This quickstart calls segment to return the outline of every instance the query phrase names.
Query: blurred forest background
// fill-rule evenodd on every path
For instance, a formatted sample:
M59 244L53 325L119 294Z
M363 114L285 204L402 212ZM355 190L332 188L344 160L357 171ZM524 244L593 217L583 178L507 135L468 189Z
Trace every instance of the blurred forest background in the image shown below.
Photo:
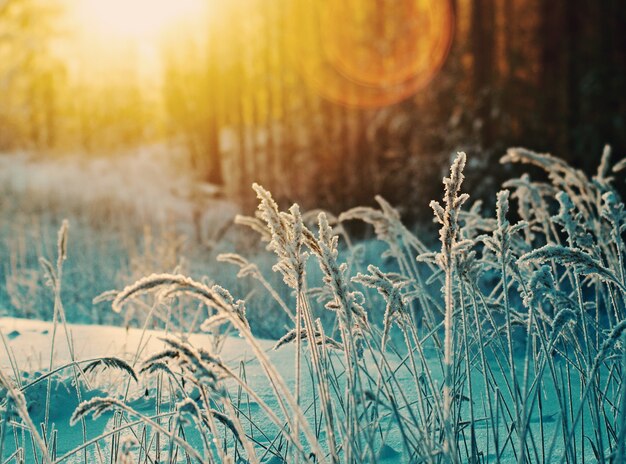
M400 207L406 218L420 219L431 198L439 197L440 179L457 149L470 153L469 178L474 196L493 194L502 174L495 163L507 147L519 145L556 154L590 173L596 167L605 142L612 145L617 158L626 155L626 9L622 0L347 0L342 1L262 0L198 1L189 12L152 31L142 29L142 12L122 7L111 20L118 33L97 33L104 19L92 0L0 0L0 152L28 151L46 159L74 154L83 157L108 156L145 146L166 145L201 182L217 186L216 193L250 210L255 203L250 185L255 180L273 192L277 199L337 212L358 204L370 204L377 193Z

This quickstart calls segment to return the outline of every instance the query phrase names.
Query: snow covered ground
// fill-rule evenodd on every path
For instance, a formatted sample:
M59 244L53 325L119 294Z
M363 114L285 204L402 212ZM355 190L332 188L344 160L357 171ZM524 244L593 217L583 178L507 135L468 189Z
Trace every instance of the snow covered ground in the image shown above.
M98 357L113 356L122 358L135 367L139 365L137 361L164 349L165 345L161 339L166 334L161 331L94 325L68 324L76 360L86 360ZM0 355L0 367L5 374L13 377L18 368L23 386L48 370L53 327L51 322L13 318L0 318L0 330L6 344ZM52 388L50 418L57 430L57 452L60 456L83 443L83 438L78 425L71 427L69 422L72 412L78 405L71 369L67 369L54 380ZM140 375L138 383L128 382L122 372L112 371L98 376L91 376L90 390L81 389L83 401L97 396L124 395L127 385L131 386L128 403L138 411L149 413L155 410L155 386L153 381ZM240 362L246 363L245 376L249 385L266 401L273 407L277 407L268 381L245 340L234 336L225 337L219 349L220 357L234 370ZM274 341L260 340L261 345L278 371L291 387L294 382L294 349L292 344L273 351ZM34 388L27 388L26 396L31 416L36 423L43 420L43 410L46 399L46 382L41 382ZM53 360L54 368L68 364L72 361L62 326L59 326ZM391 433L386 439L379 462L398 462L400 455L399 433ZM101 434L113 425L111 413L100 418L88 421L88 439ZM191 334L187 340L195 347L214 347L214 338L207 334ZM250 408L253 414L259 409L255 402L251 401L245 405ZM66 462L82 462L82 455L78 454ZM305 387L304 404L312 400ZM95 450L90 450L90 456L96 461ZM271 436L272 426L263 431ZM275 462L268 458L267 462Z
M137 369L142 359L164 349L165 345L162 339L166 334L162 331L94 325L68 324L68 329L74 348L76 360L86 360L99 357L112 356L120 357ZM27 384L48 370L53 326L50 322L13 318L0 318L0 328L5 345L0 355L0 367L4 373L13 377L18 369L22 385ZM100 375L90 376L91 385L81 389L83 400L99 396L126 396L128 404L139 412L154 413L156 402L154 380L140 375L138 383L132 382L120 371L106 371ZM59 457L81 444L84 440L78 425L71 427L69 423L70 416L79 403L73 382L72 370L68 369L53 379L50 419L57 430L57 452ZM272 407L277 407L268 381L246 341L239 337L229 336L224 338L218 349L220 356L231 368L236 369L241 361L245 364L245 376L249 385ZM259 342L280 374L291 387L294 383L294 347L289 345L275 351L273 341L261 340ZM378 462L404 462L400 434L393 428L386 437ZM30 413L35 423L43 419L47 383L42 382L35 388L28 388L26 396ZM71 356L62 326L59 326L53 360L54 368L71 363ZM546 385L546 403L543 424L549 437L558 421L550 386ZM113 427L112 414L106 414L87 423L88 439L100 435ZM210 334L192 334L186 339L194 346L214 349L216 340ZM483 445L490 438L478 421L476 434ZM414 389L411 378L400 376L399 380L408 394ZM251 401L246 406L254 413L260 411L257 403ZM201 447L200 438L189 434L189 442ZM515 456L501 456L500 462L516 462ZM66 462L81 462L83 455L77 454ZM312 400L305 387L304 404ZM502 437L506 436L507 424L502 424ZM265 431L270 436L275 431L270 425ZM93 448L89 454L95 461L97 457ZM432 374L441 380L434 365ZM532 421L536 426L539 419L535 417ZM475 382L478 387L480 380L477 375ZM102 450L107 448L102 440ZM496 456L487 456L488 461ZM267 462L275 462L268 458Z
M110 326L94 325L68 324L76 359L88 359L97 357L116 356L132 363L136 356L143 358L163 349L165 345L160 338L169 335L162 331L146 330ZM0 319L0 330L6 339L11 354L11 360L5 350L1 353L0 366L6 373L11 369L11 361L21 369L30 373L48 369L52 335L52 322L45 321L6 317ZM236 362L250 357L250 351L244 339L230 336L225 338L221 353L224 360ZM53 359L55 367L72 362L62 326L57 328L57 340ZM208 334L191 334L187 340L194 346L209 348L213 346L213 337ZM283 361L293 355L289 349L274 351L272 355L278 361ZM273 347L274 341L260 340L261 344L269 350ZM285 365L284 361L277 365ZM179 335L173 332L173 336Z
M76 360L86 360L98 357L113 356L122 358L135 367L139 365L137 361L164 349L166 344L160 339L166 335L163 331L145 330L109 326L68 324L68 328L73 343ZM0 355L0 366L4 373L13 377L17 368L20 372L21 383L27 384L48 370L53 327L51 322L13 318L0 318L0 329L6 344ZM59 456L84 443L78 426L71 427L69 422L72 412L78 406L71 368L56 376L52 388L50 418L57 430L57 452ZM98 376L92 376L91 390L81 389L83 401L98 396L124 395L127 385L131 386L128 403L137 410L148 413L155 411L155 387L153 381L140 375L138 383L127 382L123 373L112 371ZM252 353L246 341L238 337L230 336L225 338L219 348L220 357L232 368L236 368L240 362L244 362L248 384L266 401L277 408L268 380ZM259 342L280 374L292 386L294 381L294 347L289 345L273 351L274 341L260 340ZM29 405L29 411L34 421L43 421L43 410L46 399L46 382L41 382L34 388L27 389L26 398ZM59 325L53 360L54 368L68 364L73 360L62 329ZM397 462L400 447L397 434L390 434L380 457L380 462ZM97 436L112 426L111 414L106 414L101 418L88 421L88 439ZM207 334L191 334L187 339L194 347L214 348L214 338ZM258 411L258 405L251 401L245 407L250 407L253 413ZM78 454L67 462L82 462L82 455ZM310 401L310 396L305 392L304 397ZM90 456L97 459L92 449ZM270 426L265 432L272 431Z
M141 359L164 349L166 344L159 339L167 334L162 331L158 331L106 326L69 324L68 328L73 344L76 360L87 360L92 358L113 356L122 358L137 368ZM0 330L6 344L0 354L0 367L5 374L14 377L17 368L22 385L27 384L49 369L53 326L51 322L13 318L0 318ZM54 378L51 399L50 419L57 429L57 451L58 457L84 442L79 426L71 427L69 423L70 417L79 402L77 398L71 369L67 369ZM130 384L129 404L137 410L149 413L155 406L155 388L152 380L140 375L138 383L126 381L128 377L117 371L106 371L104 375L90 376L90 389L81 389L84 400L99 396L124 396L126 387ZM252 358L250 349L244 340L238 337L226 337L220 351L222 358L228 365L236 367L238 363ZM25 389L29 412L35 423L43 420L43 411L46 399L46 382L40 382L36 387ZM259 341L269 353L282 375L289 376L292 365L293 350L289 347L278 351L272 351L273 341ZM62 327L58 326L53 361L53 369L71 363L72 359ZM256 362L251 362L246 372L247 379L261 396L269 399L271 395L264 375ZM88 439L101 434L111 424L111 414L105 414L103 418L88 421ZM187 339L193 346L210 348L214 346L212 335L193 334ZM80 463L83 456L79 454L75 461Z

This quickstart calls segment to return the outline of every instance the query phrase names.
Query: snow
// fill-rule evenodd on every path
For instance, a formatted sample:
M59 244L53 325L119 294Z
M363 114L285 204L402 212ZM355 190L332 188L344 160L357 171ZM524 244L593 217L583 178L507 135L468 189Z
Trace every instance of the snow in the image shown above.
M69 324L67 328L72 340L77 361L106 356L120 357L138 369L140 360L165 348L163 331L145 330L110 326ZM5 350L0 351L0 370L14 378L14 365L22 372L21 381L26 384L48 369L53 324L45 321L5 317L0 319L0 331L3 335ZM137 384L128 380L128 376L121 371L107 370L92 378L89 388L81 388L82 400L100 396L123 396L126 387L130 386L127 403L136 410L149 415L154 413L156 404L154 380L141 375ZM82 444L84 440L79 426L71 427L68 421L78 402L71 369L66 369L62 375L53 376L50 417L58 432L57 452L59 456ZM266 377L245 340L235 336L228 336L224 340L218 355L234 370L238 370L240 360L245 362L247 384L270 406L278 411L278 406ZM277 351L273 351L274 341L258 340L261 346L290 388L294 385L294 347L290 344ZM380 448L379 463L403 462L401 437L390 421L383 420L383 424L389 423L391 430ZM40 382L36 387L27 389L26 396L31 416L36 424L42 422L47 386L47 382ZM549 437L559 423L554 388L546 381L545 387L544 426ZM71 355L67 345L63 327L58 325L53 364L58 367L71 362ZM109 413L87 422L87 439L93 438L112 428L113 416ZM195 347L213 348L215 340L211 334L190 334L187 339ZM476 428L480 450L490 438L487 425L478 420ZM303 405L311 404L309 377L305 372L303 376ZM403 390L409 392L414 390L411 377L400 375L399 379ZM187 436L188 443L202 450L200 438L191 431ZM257 423L270 438L277 432L275 426ZM251 401L249 406L252 416L263 414L259 405ZM441 374L434 365L431 373L438 383L442 380ZM500 463L516 462L515 456L503 456ZM482 388L481 376L476 374L474 388ZM66 462L82 462L82 454L78 454ZM501 424L502 437L507 435L506 424ZM538 417L532 417L532 425L538 427ZM267 439L257 434L256 440L263 443ZM96 459L95 450L90 447L91 459ZM102 441L101 447L106 450L106 442ZM579 385L572 385L573 390L577 391ZM194 398L194 393L190 391L189 396ZM485 456L490 460L496 456ZM231 393L237 388L232 385ZM483 407L475 401L475 406Z
M14 377L13 366L17 366L21 372L21 380L24 385L48 370L53 329L52 322L15 318L0 318L0 330L4 336L6 347L0 354L0 368L9 376ZM76 360L84 360L98 357L113 356L119 357L133 364L138 354L143 358L164 348L164 342L158 339L166 335L161 331L146 330L143 334L141 329L108 326L69 324L68 329L73 343ZM58 431L58 452L59 456L81 444L84 440L78 428L69 426L69 418L79 402L73 384L72 370L68 369L58 376L53 376L50 417ZM83 401L98 396L116 396L126 385L122 372L106 371L105 375L98 375L88 389L80 388ZM146 388L153 393L153 386L141 376L138 384L131 383L130 405L138 411L154 412L155 399L152 394L145 397ZM43 422L43 411L46 399L47 383L41 382L25 390L31 416L36 424ZM250 350L243 339L229 336L224 343L222 353L223 359L231 364L237 360L250 358ZM60 324L57 329L53 366L58 367L70 363L72 359L63 330ZM110 415L88 422L88 437L99 436L109 424ZM195 346L211 347L212 343L211 335L193 333L188 340ZM249 381L262 378L262 373L250 372ZM264 348L270 350L274 344L270 341L260 341ZM281 358L289 354L277 352L274 356Z
M68 324L77 360L109 356L119 357L131 363L139 351L142 359L166 347L161 339L166 335L163 331L148 330L142 331L141 329L99 325ZM7 345L15 362L20 369L29 372L41 371L48 368L52 335L52 322L9 317L2 317L0 321L0 329L7 339ZM226 338L220 354L227 363L252 357L250 348L242 338L230 336ZM58 366L72 362L61 324L57 329L57 340L55 346L54 365ZM262 347L272 353L272 358L284 365L284 360L293 354L288 349L272 352L274 341L260 340ZM209 334L191 334L187 340L194 346L210 348L213 344L213 337ZM0 359L0 368L7 372L11 367L5 351Z
M95 325L67 324L77 360L108 356L121 357L132 365L138 353L140 360L166 347L161 339L165 334L161 331L147 330L142 334L142 329ZM4 337L6 349L1 351L0 367L6 375L14 376L13 365L22 370L21 381L27 384L48 368L53 327L52 322L6 317L0 319L0 330ZM53 377L50 417L58 431L58 456L83 443L83 438L78 426L72 428L69 424L69 419L78 402L70 368L62 375ZM226 364L235 369L241 361L246 361L246 378L249 385L272 407L277 407L268 381L246 341L240 337L228 336L224 341L219 354ZM81 389L83 400L95 397L122 394L125 386L124 374L116 371L106 371L105 375L98 376L95 382L90 385L91 390ZM293 371L294 347L288 345L276 351L272 349L275 342L270 340L259 340L259 344L267 353L271 361L289 385L293 386ZM155 400L153 383L140 376L139 384L133 385L129 397L131 406L139 411L154 412ZM47 386L46 382L41 382L33 389L27 389L27 400L32 419L37 423L42 422ZM63 328L60 324L57 329L53 366L58 367L71 362L71 355L66 342ZM399 439L392 434L382 449L381 462L396 462L401 445L393 442ZM111 426L111 415L106 415L98 419L88 421L88 438L97 436ZM187 340L194 346L209 348L213 345L213 337L209 334L191 334ZM253 414L260 411L258 403L250 402L250 409ZM272 428L265 428L263 432L272 433ZM304 374L305 391L308 375ZM308 403L306 393L303 401ZM144 395L148 388L149 396ZM10 338L5 334L14 334ZM6 348L10 354L10 360Z

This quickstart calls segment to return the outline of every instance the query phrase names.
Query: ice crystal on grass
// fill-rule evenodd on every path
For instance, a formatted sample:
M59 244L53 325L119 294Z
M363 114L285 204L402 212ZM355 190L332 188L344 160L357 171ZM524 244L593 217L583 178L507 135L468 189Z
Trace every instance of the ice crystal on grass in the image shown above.
M217 261L233 264L239 267L240 269L237 275L238 278L242 278L248 276L250 276L257 279L261 278L261 274L257 264L251 263L243 257L237 254L233 253L223 253L217 256Z
M224 391L219 384L219 373L211 364L221 364L220 360L215 358L205 351L204 356L197 350L189 344L183 343L171 338L164 339L165 343L179 353L176 358L179 365L188 370L195 381L205 386L218 395L223 395Z
M469 195L460 192L464 178L463 171L466 161L466 154L460 151L450 169L450 176L443 179L444 188L443 207L438 201L432 201L430 205L437 221L441 225L439 233L441 244L441 251L438 257L439 264L445 274L445 279L443 288L445 309L444 320L444 351L443 362L444 368L443 419L445 432L444 451L453 462L457 462L456 442L453 436L452 417L452 403L454 395L453 364L453 318L455 310L454 293L455 254L454 253L459 233L458 217L462 206L469 199Z
M611 234L614 241L621 240L621 236L626 228L626 213L624 210L624 204L618 200L615 192L610 191L603 194L602 198L603 202L601 213L602 217L610 223L612 228Z
M450 172L450 177L444 178L444 206L435 200L431 201L430 205L433 210L437 222L441 225L439 234L442 247L442 251L439 258L442 267L445 268L452 266L451 259L452 250L457 238L459 227L458 220L460 209L465 202L469 199L469 195L464 193L460 193L461 186L464 179L463 171L466 161L466 153L460 152L451 167Z
M168 297L177 294L188 294L198 299L208 306L216 310L219 317L231 321L235 318L247 327L248 323L245 314L245 307L242 301L235 301L227 290L219 286L210 287L185 276L166 274L154 274L148 277L141 279L134 284L127 287L117 294L112 304L113 311L121 312L122 307L130 300L153 291L162 290Z
M302 288L306 255L301 250L304 240L303 232L304 228L299 208L297 204L292 205L288 213L280 212L270 193L257 184L252 185L260 201L259 208L259 218L264 220L271 234L269 249L275 252L278 257L278 261L274 266L274 270L281 273L286 284L292 288L297 289Z
M552 332L551 339L555 340L559 334L564 328L567 325L571 324L575 324L578 319L576 313L572 310L568 308L564 308L557 313L552 323Z
M541 264L547 261L552 261L559 264L567 266L574 266L581 274L588 275L594 275L600 277L602 280L613 283L625 291L626 291L619 280L611 270L605 267L593 257L579 250L569 248L559 245L555 245L549 244L526 254L520 258L520 262L528 262Z
M386 302L386 306L383 318L383 334L381 343L384 350L391 327L392 322L396 322L401 326L407 322L408 314L404 298L402 294L402 289L408 283L407 279L397 274L384 273L377 267L369 264L368 269L369 274L359 274L352 280L366 286L375 289L382 295Z
M81 403L73 413L70 419L70 425L74 426L83 418L91 413L94 419L96 419L106 412L119 408L124 408L125 404L121 401L115 398L109 397L104 398L96 397Z
M327 336L323 336L320 331L315 331L313 339L314 339L315 343L319 345L324 344L330 348L338 350L342 350L343 349L340 343L333 339ZM277 350L284 346L289 344L295 342L297 336L295 328L287 333L277 341L273 348L275 350ZM308 332L304 328L300 332L300 340L309 340Z
M132 367L122 359L115 357L105 357L97 359L91 362L83 369L85 373L96 370L97 368L101 367L117 369L127 373L129 375L136 381L138 381L137 375Z
M333 232L324 213L320 213L318 217L319 223L319 228L317 257L320 267L324 274L324 281L330 290L334 299L326 304L326 308L338 312L340 319L347 328L351 327L353 317L356 316L355 323L358 325L366 322L366 317L364 309L362 305L363 301L363 295L359 292L351 290L348 284L347 271L347 264L338 262L338 237Z

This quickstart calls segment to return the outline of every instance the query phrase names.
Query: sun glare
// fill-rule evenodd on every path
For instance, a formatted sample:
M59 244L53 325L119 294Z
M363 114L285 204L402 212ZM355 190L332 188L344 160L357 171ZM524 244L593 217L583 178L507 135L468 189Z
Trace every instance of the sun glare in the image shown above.
M203 0L80 0L77 5L82 25L91 33L97 33L106 38L145 41L153 40L170 27L182 21L196 17L203 9Z

